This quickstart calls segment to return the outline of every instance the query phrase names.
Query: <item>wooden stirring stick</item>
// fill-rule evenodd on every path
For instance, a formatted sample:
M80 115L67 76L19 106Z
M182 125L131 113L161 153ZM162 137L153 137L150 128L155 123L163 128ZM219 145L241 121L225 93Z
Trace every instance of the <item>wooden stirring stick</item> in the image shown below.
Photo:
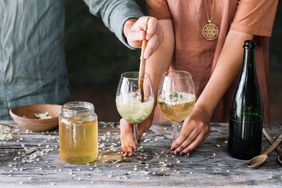
M145 37L142 42L141 55L140 59L139 74L138 85L141 97L141 102L144 102L144 94L143 85L145 73L145 69L146 59L144 57L144 53L147 46L147 42L146 37L147 26L149 18L147 18L145 32Z

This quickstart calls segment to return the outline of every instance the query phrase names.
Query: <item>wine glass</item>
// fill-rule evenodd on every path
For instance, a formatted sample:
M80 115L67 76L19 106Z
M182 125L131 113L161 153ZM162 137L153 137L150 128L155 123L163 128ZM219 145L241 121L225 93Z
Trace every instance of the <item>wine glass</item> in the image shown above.
M173 140L176 140L178 132L177 128L179 123L185 119L192 111L196 100L194 86L191 74L185 71L173 70L175 71L167 71L162 75L158 92L158 103L161 111L170 122L172 122L173 128Z
M134 125L133 130L133 135L136 142L137 140L137 127L139 123L141 123L148 118L152 111L154 106L154 97L151 80L149 74L145 73L143 82L144 100L141 100L141 92L139 88L138 89L139 72L127 72L122 74L119 83L116 94L116 103L117 109L120 115L126 120L130 123Z

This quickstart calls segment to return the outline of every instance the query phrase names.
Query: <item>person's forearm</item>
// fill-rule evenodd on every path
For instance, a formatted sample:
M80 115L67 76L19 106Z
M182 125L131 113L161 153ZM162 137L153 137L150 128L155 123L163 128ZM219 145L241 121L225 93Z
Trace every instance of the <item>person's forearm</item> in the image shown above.
M163 31L163 38L162 42L152 56L147 60L146 65L146 71L151 77L152 83L153 85L154 95L157 96L157 94L159 83L162 73L168 70L172 62L173 55L175 42L174 44L174 35L172 21L167 19L165 20L159 20L159 23Z
M249 40L253 38L253 36L249 34L230 30L226 39L221 53L214 71L211 77L199 98L196 103L195 107L204 110L210 118L215 108L225 93L232 84L237 77L241 69L243 57L243 43L245 40Z
M141 17L143 14L138 6L135 1L129 0L121 0L123 1L117 0L84 0L84 1L88 6L90 11L93 15L101 17L101 18L103 22L123 43L129 47L125 38L123 34L123 29L124 25L128 19Z

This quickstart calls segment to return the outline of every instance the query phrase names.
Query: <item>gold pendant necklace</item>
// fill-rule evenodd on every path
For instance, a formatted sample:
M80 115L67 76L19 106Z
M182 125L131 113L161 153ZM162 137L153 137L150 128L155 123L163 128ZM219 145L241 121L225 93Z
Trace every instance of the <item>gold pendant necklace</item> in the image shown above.
M209 17L209 14L207 6L206 0L205 0L205 4L206 12L208 23L203 26L202 30L202 34L205 39L210 41L213 40L217 39L218 37L219 31L217 26L213 23L212 23L214 8L214 0L213 1L212 6L211 17Z

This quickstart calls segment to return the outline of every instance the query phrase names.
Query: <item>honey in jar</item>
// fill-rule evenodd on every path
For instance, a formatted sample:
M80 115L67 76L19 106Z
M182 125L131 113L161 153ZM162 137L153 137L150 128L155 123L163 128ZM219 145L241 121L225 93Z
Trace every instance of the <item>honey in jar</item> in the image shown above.
M95 160L98 156L98 120L94 110L94 105L90 103L86 102L78 101L70 102L63 105L61 114L59 118L59 136L60 154L60 158L64 161L69 163L78 164L82 164L91 162Z

